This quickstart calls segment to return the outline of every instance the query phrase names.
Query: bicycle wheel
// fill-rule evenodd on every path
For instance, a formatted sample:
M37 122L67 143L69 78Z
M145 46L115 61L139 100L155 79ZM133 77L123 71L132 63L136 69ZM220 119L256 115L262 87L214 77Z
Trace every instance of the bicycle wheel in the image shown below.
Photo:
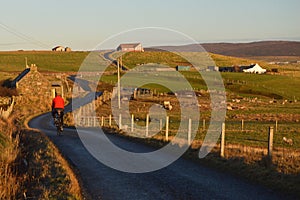
M57 126L57 135L60 136L62 132L61 131L60 126Z

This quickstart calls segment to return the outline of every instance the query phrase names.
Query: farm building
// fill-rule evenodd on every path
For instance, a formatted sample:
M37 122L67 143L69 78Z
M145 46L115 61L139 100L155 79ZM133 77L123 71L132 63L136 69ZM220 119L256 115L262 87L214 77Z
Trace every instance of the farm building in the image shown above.
M67 47L66 46L65 51L68 52L72 51L70 47Z
M257 64L253 65L251 66L253 67L246 69L245 69L242 71L248 73L252 73L261 74L266 73L266 69L264 69Z
M179 71L190 71L190 66L178 66L180 65L176 66L176 70Z
M251 64L253 65L245 66L229 66L219 67L219 71L222 72L239 72L254 73L261 74L266 72L266 69L261 68L258 64ZM208 67L207 71L213 71L213 69L212 67Z
M52 47L52 51L57 51L62 52L63 51L68 52L72 51L70 47L57 46L53 48Z
M235 71L234 67L229 67L225 66L223 67L219 67L219 71L222 72L235 72Z
M219 67L215 66L208 66L207 69L207 71L219 71Z
M117 47L117 51L128 52L144 52L144 50L141 43L132 43L128 44L121 44Z
M57 46L53 48L52 47L52 51L65 51L65 48L62 46Z

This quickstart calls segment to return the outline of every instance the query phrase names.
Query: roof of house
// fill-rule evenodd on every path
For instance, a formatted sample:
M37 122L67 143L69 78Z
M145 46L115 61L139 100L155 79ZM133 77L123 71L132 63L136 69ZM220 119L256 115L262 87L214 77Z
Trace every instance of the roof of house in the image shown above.
M53 47L56 48L65 48L62 46L55 46L57 47Z
M134 48L142 44L140 43L129 43L125 44L121 44L120 43L119 48Z
M27 68L19 74L11 83L11 87L14 87L15 89L17 82L18 82L23 78L29 73L31 69L29 68Z

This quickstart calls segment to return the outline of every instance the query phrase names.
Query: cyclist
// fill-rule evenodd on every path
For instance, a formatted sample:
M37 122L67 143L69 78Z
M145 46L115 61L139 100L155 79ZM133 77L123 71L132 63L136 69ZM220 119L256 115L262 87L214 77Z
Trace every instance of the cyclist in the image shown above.
M62 98L60 94L56 93L55 92L55 97L52 101L52 116L55 121L55 115L58 111L59 109L61 112L61 121L62 125L63 123L64 107L65 103L63 98ZM61 128L62 130L62 127Z

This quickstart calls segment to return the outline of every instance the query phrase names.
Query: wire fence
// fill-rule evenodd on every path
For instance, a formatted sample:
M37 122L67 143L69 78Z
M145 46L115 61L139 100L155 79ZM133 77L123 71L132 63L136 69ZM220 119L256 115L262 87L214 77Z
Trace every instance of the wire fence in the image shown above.
M153 119L148 115L143 119L139 119L132 115L128 115L125 117L120 114L119 116L111 116L113 115L99 117L93 116L84 116L76 114L75 117L75 122L77 126L86 127L107 127L121 130L131 135L141 137L148 137L159 136L167 141L176 135L180 138L190 141L194 139L203 141L209 130L213 132L221 133L222 126L222 122L214 122L204 119L200 121L193 121L192 119L188 119L179 121L173 119L169 116L159 119ZM226 142L234 144L242 144L254 146L266 146L268 142L268 133L269 127L273 127L274 131L274 146L281 146L299 148L300 144L300 123L296 122L264 121L249 121L241 120L239 121L225 121L226 133Z
M216 122L205 119L196 120L187 118L181 120L171 115L170 116L148 115L139 113L135 116L129 113L115 116L111 115L96 116L95 107L99 106L100 100L92 104L88 104L74 111L74 121L77 127L103 127L118 130L123 134L140 138L150 138L156 140L161 140L181 145L189 145L194 149L198 149L202 147L206 137L213 133L219 136L213 149L217 153L222 157L228 158L241 158L247 162L259 162L266 156L270 158L276 165L286 167L285 165L293 166L292 168L288 167L287 172L294 169L295 163L300 163L300 122L282 121L276 120L270 121L227 120L224 122Z

